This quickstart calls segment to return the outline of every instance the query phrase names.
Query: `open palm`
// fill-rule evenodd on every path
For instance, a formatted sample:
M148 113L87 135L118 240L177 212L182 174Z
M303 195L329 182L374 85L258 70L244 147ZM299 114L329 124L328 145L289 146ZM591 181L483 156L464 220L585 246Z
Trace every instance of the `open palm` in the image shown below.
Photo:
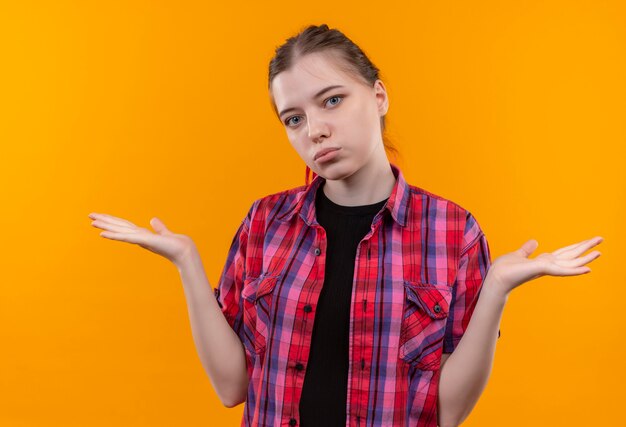
M597 236L590 239L567 246L549 253L543 253L532 259L528 258L538 246L538 242L533 239L529 240L519 249L501 256L494 260L490 268L489 273L504 293L507 294L521 284L545 275L560 276L568 276L584 274L592 270L586 265L601 255L600 251L594 251L581 257L584 252L602 242L603 237Z
M189 236L174 233L169 230L162 221L155 217L151 219L150 224L156 232L153 232L146 228L140 227L129 221L121 218L106 214L100 213L92 213L87 216L94 220L91 224L95 227L105 230L99 234L106 238L136 244L164 257L175 263L177 263L193 246L193 241Z

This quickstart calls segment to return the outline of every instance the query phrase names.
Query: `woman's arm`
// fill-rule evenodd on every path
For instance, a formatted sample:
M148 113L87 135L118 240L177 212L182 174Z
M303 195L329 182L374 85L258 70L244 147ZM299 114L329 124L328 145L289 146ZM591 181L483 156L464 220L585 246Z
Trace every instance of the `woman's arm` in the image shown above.
M239 337L230 326L218 304L212 289L209 284L197 249L192 239L188 236L170 231L160 219L153 217L150 223L156 232L140 227L125 219L102 213L89 213L89 218L93 219L92 226L105 230L99 235L112 240L136 244L166 258L177 267L182 279L187 302L193 337L201 361L220 399L225 406L232 407L244 401L246 396L248 378L246 368L245 351ZM245 228L241 226L231 248L229 262L233 260L238 252L239 233ZM238 270L227 263L226 274L221 279L233 280L232 274Z
M443 355L439 384L438 408L439 418L439 427L458 426L469 414L477 402L485 387L491 372L501 318L508 296L496 292L492 278L488 273L485 279L478 301L466 330L460 342L452 353Z
M194 342L202 364L215 390L223 404L228 407L233 407L245 401L248 387L248 380L244 347L238 336L230 326L219 307L211 287L208 281L197 249L193 244L187 254L176 263L181 277L186 298Z
M439 384L438 407L438 419L440 427L457 426L467 417L477 402L487 383L492 367L500 321L508 296L512 290L523 283L545 275L562 276L578 275L588 273L591 269L583 266L600 256L600 251L594 251L581 257L584 252L602 242L603 238L598 236L557 250L551 253L543 253L532 259L527 258L534 252L538 244L536 240L529 240L518 250L504 255L495 260L485 277L477 303L466 330L456 348L442 363Z

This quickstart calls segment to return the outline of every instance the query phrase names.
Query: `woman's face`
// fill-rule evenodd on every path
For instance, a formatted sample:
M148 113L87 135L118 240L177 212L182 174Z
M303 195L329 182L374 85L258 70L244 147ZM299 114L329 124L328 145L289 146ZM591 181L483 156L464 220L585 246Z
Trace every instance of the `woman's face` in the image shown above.
M388 107L388 101L385 88L381 80L377 80L374 86L370 86L364 82L341 70L337 65L338 59L326 51L304 55L289 70L279 73L272 82L272 94L280 121L286 130L289 141L310 169L324 178L333 180L346 178L361 168L376 156L385 155L381 133L380 118L386 114ZM327 157L316 159L315 155L326 149L338 149Z

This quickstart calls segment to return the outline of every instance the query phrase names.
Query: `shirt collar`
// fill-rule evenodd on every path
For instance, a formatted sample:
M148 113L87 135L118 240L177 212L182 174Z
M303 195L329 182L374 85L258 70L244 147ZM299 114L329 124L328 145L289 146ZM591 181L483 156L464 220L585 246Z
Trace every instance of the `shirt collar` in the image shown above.
M326 179L317 175L313 181L301 191L297 193L291 205L285 211L276 218L281 221L287 221L291 219L294 214L298 213L308 226L313 226L315 217L315 196L318 188ZM395 221L402 226L406 226L408 212L410 201L410 188L398 166L389 163L396 180L388 200L381 210L387 209Z

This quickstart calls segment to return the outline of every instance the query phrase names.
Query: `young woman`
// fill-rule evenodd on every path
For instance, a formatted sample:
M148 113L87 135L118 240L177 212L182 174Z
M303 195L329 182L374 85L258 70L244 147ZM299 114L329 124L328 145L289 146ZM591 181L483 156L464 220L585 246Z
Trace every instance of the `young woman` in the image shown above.
M387 159L386 150L395 151L383 137L389 100L377 69L357 46L339 31L325 25L308 27L278 48L269 66L269 91L272 104L289 140L306 165L306 185L256 199L235 233L219 283L212 291L192 238L170 231L157 217L149 221L155 232L108 214L89 214L102 237L137 244L171 260L181 273L194 339L202 363L220 399L228 408L246 401L242 426L456 426L464 420L477 402L490 376L501 316L510 291L521 284L544 275L569 276L590 272L586 265L601 254L597 251L581 255L602 241L600 236L529 259L538 245L534 239L491 263L487 239L472 214L454 202L407 183L398 167ZM309 170L315 178L309 183Z

